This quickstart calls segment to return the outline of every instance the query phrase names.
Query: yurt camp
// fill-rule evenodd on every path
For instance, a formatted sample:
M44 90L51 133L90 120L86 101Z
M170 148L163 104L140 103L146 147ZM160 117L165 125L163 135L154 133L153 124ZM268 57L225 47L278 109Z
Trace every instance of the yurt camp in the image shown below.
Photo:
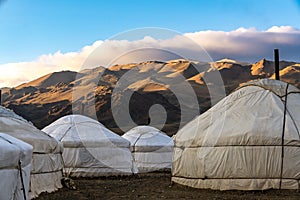
M29 190L30 174L30 169L32 157L32 153L33 147L26 143L13 137L3 133L0 133L0 180L1 178L0 185L1 190L0 195L0 200L25 200L30 198L28 194Z
M300 128L300 90L293 86L284 82L268 79L257 80L243 85L203 114L194 119L180 130L176 135L174 139L175 144L172 171L172 181L181 184L197 188L207 188L219 190L254 190L277 189L299 189L300 183L300 136L299 132Z
M166 169L171 169L172 162L173 146L174 144L172 138L171 138L161 131L153 127L149 126L137 126L125 133L122 137L128 140L131 144L131 148L135 163L136 163L139 173L161 170Z
M0 131L10 135L27 143L33 146L33 152L31 165L30 186L29 190L30 194L30 198L36 197L42 192L52 192L63 186L61 184L63 163L62 160L62 151L63 149L62 144L55 139L43 132L39 130L29 122L16 114L11 110L7 109L3 107L0 107Z
M67 176L76 177L91 177L115 175L129 175L136 172L136 170L130 150L130 145L129 141L114 133L105 127L99 122L86 116L78 115L68 115L57 120L42 130L63 143L64 147L63 157L64 161L64 171Z

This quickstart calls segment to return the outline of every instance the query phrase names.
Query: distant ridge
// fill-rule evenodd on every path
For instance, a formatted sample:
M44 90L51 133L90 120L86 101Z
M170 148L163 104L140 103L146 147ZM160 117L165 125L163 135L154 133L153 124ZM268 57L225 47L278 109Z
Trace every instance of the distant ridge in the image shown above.
M117 126L112 113L111 106L122 105L122 100L127 94L132 94L129 105L130 116L138 124L144 124L148 122L149 108L155 104L160 104L165 108L168 114L166 124L163 130L171 135L177 131L179 123L181 119L181 108L188 109L191 113L198 108L203 112L210 107L210 94L206 84L215 84L208 78L216 70L218 70L222 78L227 95L242 83L255 79L266 78L274 78L274 63L265 59L261 59L255 63L248 63L226 58L215 62L202 62L186 60L171 60L166 62L156 61L146 61L146 62L115 65L109 68L99 67L92 69L84 69L79 72L65 71L51 73L13 88L5 88L2 92L2 102L4 106L14 110L18 114L22 116L26 119L33 122L37 127L42 128L60 117L70 114L74 111L79 112L82 108L82 102L86 103L85 109L88 113L96 111L98 120L112 130L121 134L122 132ZM294 85L299 88L300 86L300 64L294 62L280 61L280 71L281 79ZM199 102L188 102L180 106L176 95L170 88L175 88L179 91L184 91L180 78L188 83L194 91ZM121 78L124 87L115 94L119 98L115 98L112 102L112 95ZM86 96L73 96L74 85L79 87L76 87L80 94L86 94ZM89 91L92 87L96 91ZM95 103L88 103L93 100ZM122 76L126 74L126 79ZM94 105L94 107L89 107L89 105ZM117 110L118 113L123 110Z
M229 58L226 58L222 59L214 62L227 63L233 63L241 65L249 65L249 63L235 60Z
M16 87L15 89L19 89L30 86L38 88L44 88L55 85L58 83L63 83L68 84L76 79L77 72L71 71L62 71L60 72L54 72L46 75L34 80L27 83L22 84Z

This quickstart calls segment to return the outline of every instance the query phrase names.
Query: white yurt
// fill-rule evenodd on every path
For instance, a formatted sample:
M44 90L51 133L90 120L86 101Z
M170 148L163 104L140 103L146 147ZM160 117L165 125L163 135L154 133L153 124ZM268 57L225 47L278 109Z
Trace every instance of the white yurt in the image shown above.
M211 108L211 109L199 116L186 125L178 132L174 138L175 143L172 170L172 181L181 184L197 188L207 188L219 190L254 190L277 189L299 189L300 181L300 90L289 84L280 81L268 79L263 79L245 84Z
M0 107L0 131L10 135L27 143L33 146L33 152L31 165L30 186L29 190L30 198L36 197L42 192L51 192L56 190L62 187L61 183L63 163L62 158L62 152L63 148L61 143L56 140L45 133L39 130L29 122L24 119L16 114L12 111L3 107Z
M168 136L164 133L156 128L149 126L137 126L126 132L122 137L128 140L131 144L131 148L135 163L136 163L139 173L143 173L147 172L167 169L171 169L172 162L173 146L174 144L172 138Z
M0 189L1 187L0 198L2 200L25 200L29 198L28 192L29 192L30 173L30 169L32 157L32 153L33 147L26 143L13 137L3 133L0 133Z
M68 115L57 120L42 130L63 143L64 147L63 157L64 161L64 171L67 176L78 177L90 177L116 175L129 175L136 172L135 166L133 160L130 150L130 143L126 140L105 127L99 122L86 116L78 115Z

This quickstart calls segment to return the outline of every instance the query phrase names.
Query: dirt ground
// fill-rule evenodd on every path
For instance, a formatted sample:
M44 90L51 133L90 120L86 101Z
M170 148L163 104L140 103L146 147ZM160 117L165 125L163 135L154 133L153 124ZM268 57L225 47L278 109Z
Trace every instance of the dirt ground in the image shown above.
M171 185L171 177L170 173L162 172L153 173L124 177L111 177L95 178L91 179L87 178L83 178L73 179L77 188L76 190L72 190L65 188L63 188L53 193L43 193L37 198L34 200L90 200L107 199L111 200L128 199L145 199L149 200L164 199L202 199L207 200L238 199L249 200L247 199L266 200L270 200L274 199L279 200L300 200L300 193L295 190L278 190L256 191L220 191L196 189L183 186L176 184Z

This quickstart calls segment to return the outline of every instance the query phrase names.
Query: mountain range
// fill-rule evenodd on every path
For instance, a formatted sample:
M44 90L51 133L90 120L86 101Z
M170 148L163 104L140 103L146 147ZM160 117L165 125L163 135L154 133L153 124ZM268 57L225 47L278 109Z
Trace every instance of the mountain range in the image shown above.
M100 67L82 70L78 72L70 71L55 72L41 77L13 88L2 88L2 105L13 110L26 119L33 122L38 128L42 128L59 118L65 115L73 113L82 113L96 118L107 127L121 135L125 130L120 128L120 124L127 125L126 129L131 128L129 117L137 124L145 124L149 123L149 109L156 104L163 106L166 111L166 118L163 130L170 135L175 134L181 123L185 124L193 118L211 107L211 96L217 101L225 96L217 92L224 90L224 94L228 94L238 87L241 83L256 79L267 78L274 78L274 63L265 59L252 63L241 62L229 59L225 59L215 62L200 62L185 60L173 60L165 62L157 61L151 61L118 65L114 65L109 68ZM300 88L300 63L280 61L280 79ZM115 116L123 116L124 112L128 114L117 122ZM154 111L153 116L160 116L160 109ZM155 117L150 119L155 124Z

